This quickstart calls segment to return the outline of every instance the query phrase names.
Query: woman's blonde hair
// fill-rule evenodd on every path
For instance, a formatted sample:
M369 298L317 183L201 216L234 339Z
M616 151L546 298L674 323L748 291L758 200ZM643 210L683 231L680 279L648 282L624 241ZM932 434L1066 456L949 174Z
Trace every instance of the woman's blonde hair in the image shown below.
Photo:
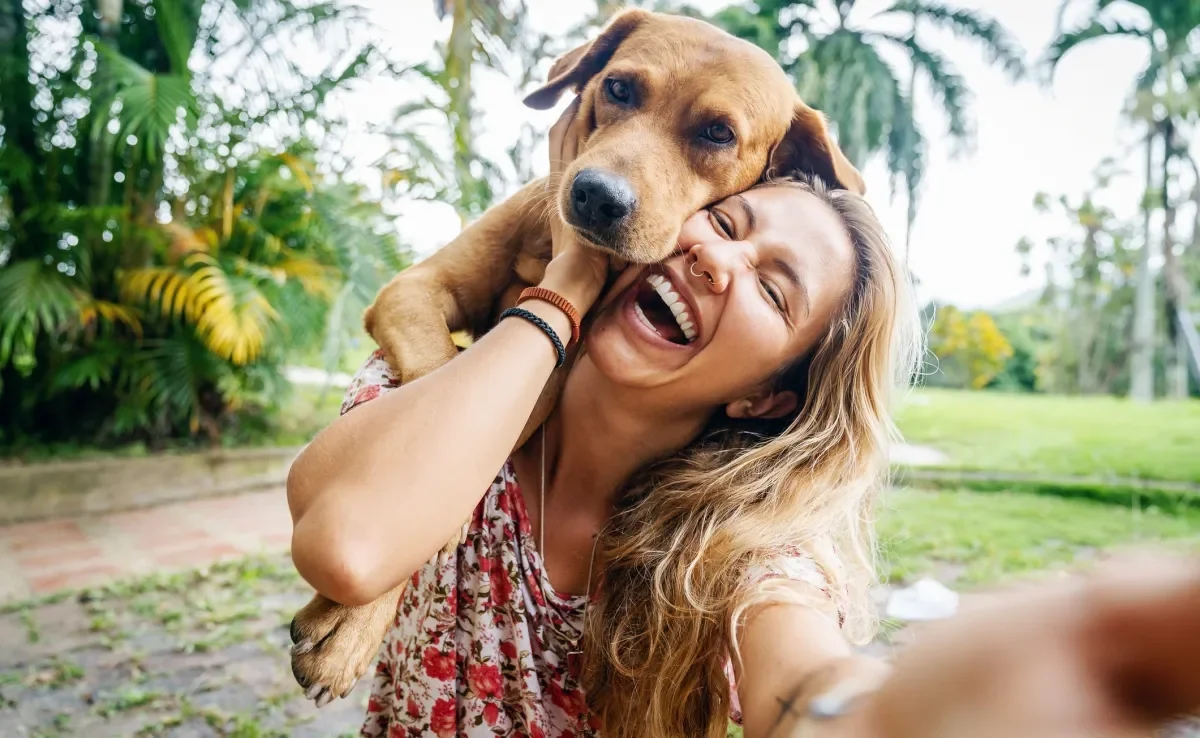
M584 687L608 738L724 737L731 706L726 662L737 657L737 629L750 609L785 596L783 589L747 582L747 572L790 550L810 555L827 577L829 601L814 604L837 607L845 636L852 642L867 642L878 627L868 593L876 579L874 525L875 497L887 479L889 442L897 436L890 414L894 390L911 380L919 354L919 322L906 273L898 263L874 212L861 197L811 179L784 179L759 185L796 187L819 198L839 215L855 251L853 287L822 340L810 353L780 373L777 388L795 391L803 401L796 415L777 421L732 421L719 412L711 427L685 450L640 472L628 485L615 516L601 534L596 560L604 573L585 625Z

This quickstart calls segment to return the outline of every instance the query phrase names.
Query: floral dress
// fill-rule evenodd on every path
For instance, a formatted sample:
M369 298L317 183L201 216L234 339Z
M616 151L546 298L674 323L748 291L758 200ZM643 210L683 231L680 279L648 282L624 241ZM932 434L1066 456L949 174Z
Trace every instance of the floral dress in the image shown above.
M589 709L574 668L584 611L584 597L556 593L548 580L511 462L504 464L463 528L460 543L454 553L439 552L414 574L399 603L396 618L382 645L362 733L366 737L531 736L535 738L581 738L600 735L598 721ZM341 409L343 413L400 385L378 351L354 378ZM747 574L757 580L783 575L825 589L826 579L812 560L797 556L780 559L779 566ZM730 666L734 720L740 720Z

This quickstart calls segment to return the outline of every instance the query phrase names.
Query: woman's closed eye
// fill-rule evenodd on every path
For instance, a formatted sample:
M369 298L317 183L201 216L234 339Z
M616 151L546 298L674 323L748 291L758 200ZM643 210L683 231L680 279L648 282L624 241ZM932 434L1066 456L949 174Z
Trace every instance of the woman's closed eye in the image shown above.
M733 221L714 207L709 209L710 219L715 229L723 236L731 240L735 240Z
M760 276L759 283L765 295L779 312L786 318L788 317L785 300L781 290L774 284L767 279Z

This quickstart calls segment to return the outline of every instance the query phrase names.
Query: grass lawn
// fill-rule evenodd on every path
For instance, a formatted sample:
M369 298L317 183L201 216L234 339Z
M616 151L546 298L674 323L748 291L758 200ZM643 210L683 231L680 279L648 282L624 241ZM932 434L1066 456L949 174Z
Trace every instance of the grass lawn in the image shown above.
M1110 397L1075 397L925 389L913 393L899 413L899 424L909 443L928 445L947 453L955 467L1038 474L1135 477L1200 483L1200 401L1158 402L1145 406Z
M879 535L890 580L910 580L922 574L930 574L944 582L954 579L960 586L986 584L1014 574L1050 568L1068 563L1095 550L1161 541L1192 546L1200 545L1200 510L1171 515L1152 508L1140 511L1106 504L1023 493L902 490L887 495L879 523Z

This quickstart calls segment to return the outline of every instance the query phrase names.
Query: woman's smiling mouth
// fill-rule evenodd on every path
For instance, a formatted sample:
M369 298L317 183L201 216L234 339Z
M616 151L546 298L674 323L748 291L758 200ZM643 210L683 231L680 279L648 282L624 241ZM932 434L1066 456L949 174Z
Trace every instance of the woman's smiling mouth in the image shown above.
M677 345L685 346L694 342L698 336L696 322L688 305L670 279L662 274L653 272L646 275L636 289L633 299L633 311L638 321L645 327L664 339Z

